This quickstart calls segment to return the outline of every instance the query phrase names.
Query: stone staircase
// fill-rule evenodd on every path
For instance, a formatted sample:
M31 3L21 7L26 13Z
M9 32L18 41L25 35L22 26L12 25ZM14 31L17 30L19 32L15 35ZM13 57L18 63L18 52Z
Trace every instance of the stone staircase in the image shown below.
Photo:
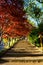
M16 44L9 50L8 50L6 54L5 52L5 56L26 56L31 55L29 56L34 55L32 56L37 55L38 55L42 54L40 50L38 49L39 48L31 44L27 41L25 40L21 40L23 41L20 41Z

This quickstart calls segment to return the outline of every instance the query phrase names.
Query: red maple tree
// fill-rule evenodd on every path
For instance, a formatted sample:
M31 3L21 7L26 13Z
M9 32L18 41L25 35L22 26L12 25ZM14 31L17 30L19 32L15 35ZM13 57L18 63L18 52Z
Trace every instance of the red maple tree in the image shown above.
M4 32L2 33L7 34L11 37L13 37L17 36L15 37L20 36L27 36L29 34L32 29L32 25L28 23L26 18L24 18L25 14L25 12L23 10L23 0L0 0L0 29ZM5 35L4 34L4 36L5 36Z

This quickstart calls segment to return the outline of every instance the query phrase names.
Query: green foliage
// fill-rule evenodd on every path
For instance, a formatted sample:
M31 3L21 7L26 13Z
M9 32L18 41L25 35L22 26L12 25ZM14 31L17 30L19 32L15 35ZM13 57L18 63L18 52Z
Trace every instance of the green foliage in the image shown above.
M39 47L40 46L42 46L40 44L39 33L43 32L43 7L42 3L41 3L37 0L33 0L29 2L24 2L29 5L25 6L27 7L23 9L25 10L28 17L27 19L30 20L29 17L30 15L31 19L30 23L32 24L31 21L35 22L37 26L36 27L38 28L33 29L29 36L28 35L28 40L32 43ZM33 18L34 20L35 21L32 20ZM28 1L29 0L27 0L27 1ZM33 25L34 25L34 24L33 23Z
M37 29L33 29L30 35L33 39L37 37L38 35L38 30ZM34 37L33 38L33 36L34 36Z
M36 30L32 31L32 32L28 37L29 42L33 44L38 47L40 46L40 42L39 35L38 35Z
M29 16L33 18L37 23L37 25L38 25L41 19L40 18L43 14L43 4L39 2L36 0L31 0L33 1L25 2L26 6L25 5L24 9L26 12L27 16ZM27 1L28 1L29 0L27 0Z
M30 36L34 35L38 35L38 28L34 28L31 33Z
M39 47L40 45L41 47L40 43L39 32L41 34L43 31L43 22L41 22L38 26L38 28L34 28L28 37L28 38L30 42L31 43L32 43ZM43 43L43 38L42 41Z
M36 18L36 20L39 19L40 15L41 17L41 9L37 7L34 3L30 3L28 7L27 6L26 11L32 18Z
M41 22L38 26L39 31L40 33L43 32L43 22Z

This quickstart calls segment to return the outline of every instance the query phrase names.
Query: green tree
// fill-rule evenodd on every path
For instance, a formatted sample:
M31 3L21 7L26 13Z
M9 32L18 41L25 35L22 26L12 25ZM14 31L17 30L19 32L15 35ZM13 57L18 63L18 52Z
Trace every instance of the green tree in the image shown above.
M43 22L41 22L38 26L38 28L34 28L31 32L29 36L30 37L28 37L31 42L32 43L33 43L37 46L41 46L42 49L42 45L43 41L42 43L43 37Z
M27 16L31 16L37 23L37 26L40 22L40 18L43 14L43 4L39 2L36 0L31 0L33 1L25 2L25 4L29 4L25 7L24 8L25 12L26 11Z

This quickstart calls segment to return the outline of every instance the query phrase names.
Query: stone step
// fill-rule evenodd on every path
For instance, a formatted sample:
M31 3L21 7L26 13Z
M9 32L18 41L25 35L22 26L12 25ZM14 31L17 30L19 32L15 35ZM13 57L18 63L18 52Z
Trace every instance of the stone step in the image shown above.
M29 52L16 52L14 53L8 53L3 56L6 57L20 57L31 56L43 56L43 53L37 52L39 53L33 52L35 53Z
M39 49L35 47L36 48L29 47L31 48L28 47L26 48L12 48L12 51L39 51ZM11 50L10 49L10 51L11 51Z
M16 51L12 50L10 50L5 54L12 54L12 55L16 53L14 52L19 53L34 53L32 54L36 53L40 53L40 51L38 50L14 50Z
M21 52L26 51L40 51L36 48L13 48L7 52L19 51L23 51Z
M20 41L20 42L13 46L13 48L11 48L11 49L6 52L8 53L5 53L5 56L21 56L30 55L34 54L33 55L35 54L36 55L41 53L39 49L35 46L31 44L26 41Z
M23 61L21 62L26 61L24 62L33 61L42 61L43 60L43 56L33 56L35 57L31 56L32 57L27 56L29 57L4 57L1 59L8 60L10 62L14 61L12 62L17 61Z

